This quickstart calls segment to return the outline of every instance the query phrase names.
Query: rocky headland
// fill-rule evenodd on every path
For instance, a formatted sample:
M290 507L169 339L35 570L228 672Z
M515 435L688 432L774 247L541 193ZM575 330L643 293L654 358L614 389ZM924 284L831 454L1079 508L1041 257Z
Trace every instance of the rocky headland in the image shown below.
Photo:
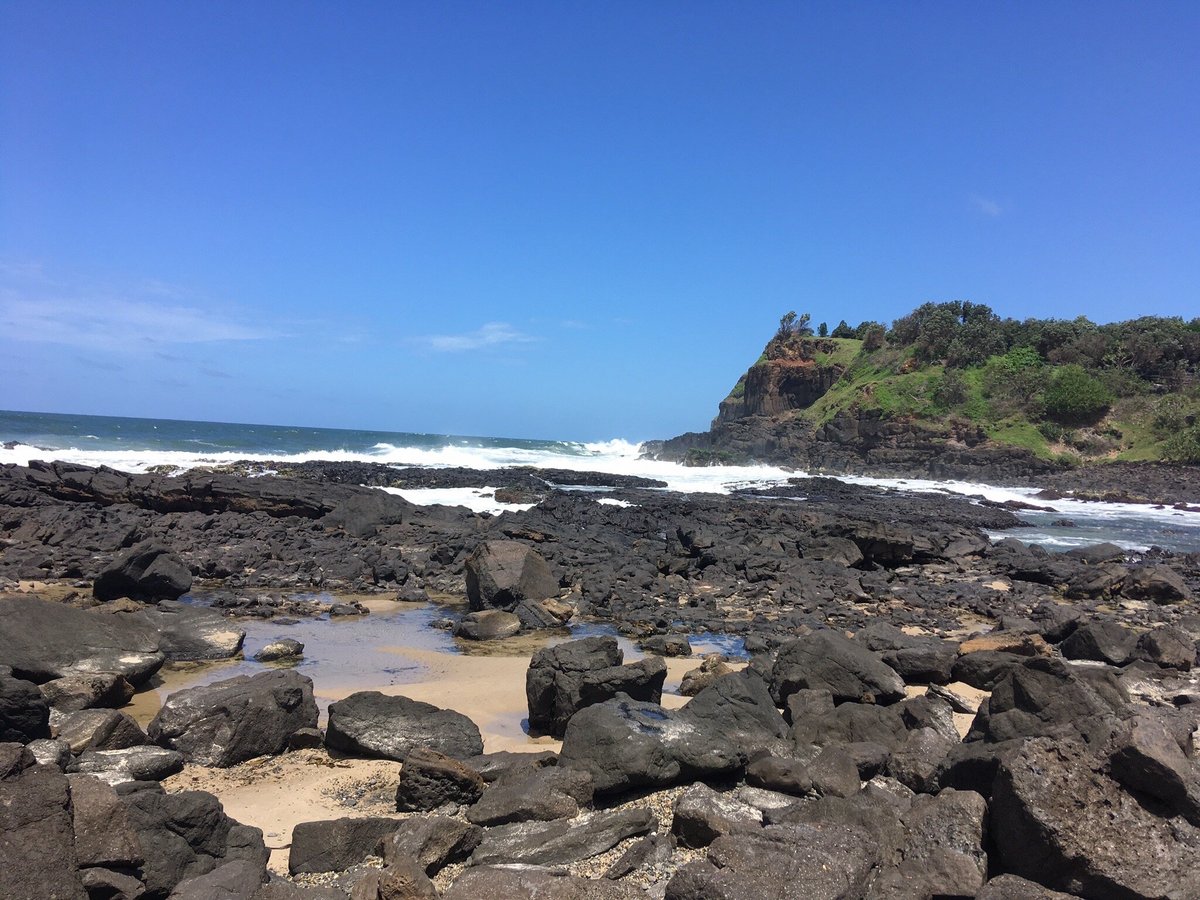
M772 463L811 472L950 479L1009 485L1038 485L1091 498L1173 505L1200 498L1200 395L1195 387L1200 358L1200 321L1148 318L1099 326L1081 318L1071 321L1002 319L981 303L925 304L887 328L869 321L851 329L844 321L827 337L790 315L723 401L708 431L689 433L647 445L652 456L693 465Z
M55 462L0 467L0 895L9 898L254 898L589 898L1192 897L1200 894L1200 762L1197 758L1200 557L1163 551L1133 554L1105 544L1058 554L988 535L1021 525L1022 508L803 477L780 490L681 496L646 481L520 469L484 473L331 463L231 466L220 472L136 475ZM320 712L313 680L291 667L306 648L278 640L255 672L174 691L147 720L129 705L170 668L239 656L247 623L372 614L351 596L382 602L440 602L456 640L509 652L516 667L503 689L516 695L532 741L501 745L481 729L472 696L415 699L403 687L349 692ZM220 800L242 781L274 781L303 798L305 778L328 770L359 774L360 782L307 815L300 804L284 838L233 818ZM531 508L494 515L410 503L373 486L492 486ZM583 623L636 641L642 658L627 659L613 635L537 645ZM742 651L725 658L693 654L689 635L723 634Z

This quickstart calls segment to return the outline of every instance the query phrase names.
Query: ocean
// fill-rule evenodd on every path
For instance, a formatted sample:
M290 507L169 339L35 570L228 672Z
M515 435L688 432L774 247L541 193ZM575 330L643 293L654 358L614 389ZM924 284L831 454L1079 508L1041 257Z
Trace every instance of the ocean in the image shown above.
M727 493L737 488L780 485L805 472L774 466L689 467L642 457L638 443L617 439L601 442L551 441L510 438L60 414L0 411L0 463L27 464L31 459L61 460L137 473L166 466L178 471L242 460L293 462L311 460L375 462L398 466L457 466L479 469L524 466L642 476L662 480L674 491ZM1030 527L998 533L992 537L1012 536L1056 551L1109 540L1135 552L1156 546L1180 552L1200 552L1200 514L1138 505L1055 500L1052 512L1021 511ZM1037 489L1005 487L967 482L843 476L844 481L915 491L946 492L997 501L1018 500L1046 505L1032 497ZM499 513L521 507L498 505L487 489L396 490L414 503L456 503L476 510ZM1072 526L1051 524L1067 518ZM1190 502L1200 506L1200 496Z

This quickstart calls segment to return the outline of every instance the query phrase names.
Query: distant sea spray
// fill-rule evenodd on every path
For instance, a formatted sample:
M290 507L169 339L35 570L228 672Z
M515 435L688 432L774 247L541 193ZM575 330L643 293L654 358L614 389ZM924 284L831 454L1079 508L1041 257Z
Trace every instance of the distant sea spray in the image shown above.
M725 493L740 487L774 487L806 473L774 466L691 467L641 457L641 444L620 439L597 442L525 439L134 418L0 411L0 449L0 463L28 464L33 459L53 459L138 473L161 467L182 470L243 460L265 462L356 461L408 466L490 469L521 466L641 476L665 481L671 491ZM1200 552L1200 514L1135 505L1055 500L1053 512L1021 511L1030 527L1002 534L1057 550L1109 540L1135 550L1157 545L1185 552ZM1030 501L1037 489L1000 487L966 482L845 476L842 480L885 487L970 495L993 501ZM420 502L463 502L483 511L502 508L476 497L405 491L405 495ZM1051 524L1064 518L1076 523L1070 528Z

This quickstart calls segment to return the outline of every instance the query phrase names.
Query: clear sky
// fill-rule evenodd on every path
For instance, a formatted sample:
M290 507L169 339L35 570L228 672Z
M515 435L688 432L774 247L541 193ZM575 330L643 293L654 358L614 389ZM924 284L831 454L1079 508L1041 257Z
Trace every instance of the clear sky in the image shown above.
M706 428L720 400L791 308L826 322L894 319L925 300L974 299L1005 315L1119 319L1145 314L1200 316L1200 2L655 2L20 2L0 3L0 408L565 439L650 438Z

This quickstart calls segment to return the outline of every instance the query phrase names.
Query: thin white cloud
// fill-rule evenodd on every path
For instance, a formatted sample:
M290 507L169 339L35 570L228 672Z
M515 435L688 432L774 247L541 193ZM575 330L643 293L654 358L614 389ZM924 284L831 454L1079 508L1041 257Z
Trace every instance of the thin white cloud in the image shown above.
M997 217L1003 214L1004 210L1000 203L992 199L981 196L977 194L971 194L970 199L971 203L977 211L989 217Z
M20 292L0 289L0 329L9 339L87 347L129 350L143 344L180 344L258 340L280 336L271 329L241 323L205 310L175 303L122 299L100 296L90 299L65 298L48 296L32 297Z
M490 322L473 331L455 335L433 335L416 339L433 350L441 352L457 352L473 350L509 344L525 343L535 341L534 337L521 332L509 324L501 322Z

